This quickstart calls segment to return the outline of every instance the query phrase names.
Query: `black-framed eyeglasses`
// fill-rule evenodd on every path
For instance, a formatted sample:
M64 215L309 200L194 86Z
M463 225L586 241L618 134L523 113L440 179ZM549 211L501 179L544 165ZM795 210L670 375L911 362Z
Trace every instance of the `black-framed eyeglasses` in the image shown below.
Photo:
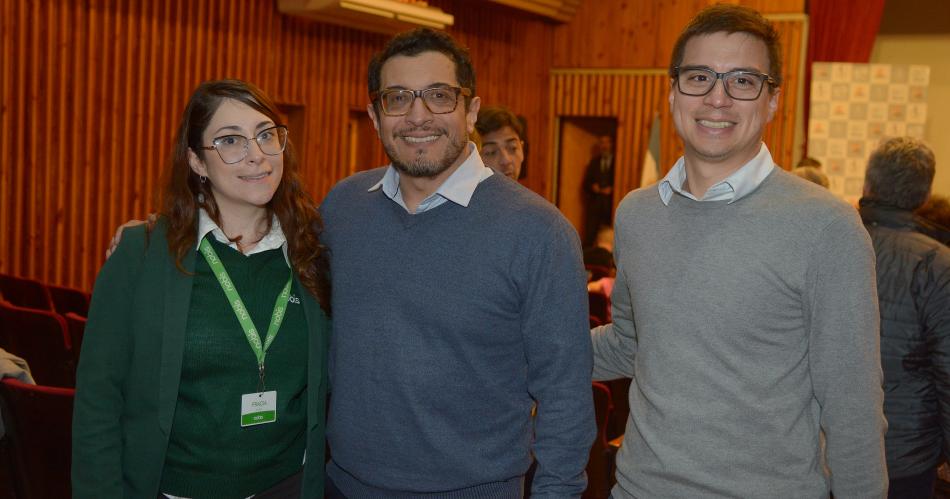
M738 70L721 73L702 67L674 67L674 79L679 90L682 94L692 96L703 96L711 92L715 85L717 80L722 80L726 94L733 99L750 101L758 99L766 83L771 87L776 86L776 81L768 74L742 70Z
M288 130L285 125L277 125L263 130L253 137L247 137L240 135L228 135L217 137L212 140L212 146L202 146L201 149L208 150L214 149L225 164L236 164L248 156L249 141L254 139L262 153L269 155L277 155L283 152L287 144Z
M445 114L453 112L457 107L459 96L468 97L472 95L471 89L458 87L433 87L419 90L399 89L385 90L371 94L371 98L374 102L378 100L381 106L383 113L389 116L401 116L409 113L416 97L421 98L427 109L434 114Z

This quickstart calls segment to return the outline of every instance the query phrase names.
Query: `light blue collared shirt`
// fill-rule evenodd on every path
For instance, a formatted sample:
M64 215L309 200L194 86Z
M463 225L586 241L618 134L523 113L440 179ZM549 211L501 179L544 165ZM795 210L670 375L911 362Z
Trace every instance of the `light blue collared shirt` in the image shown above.
M491 169L485 166L480 157L474 143L469 142L467 146L468 150L468 157L439 187L436 191L421 202L417 208L415 215L435 208L443 204L448 200L464 207L467 207L478 185L494 173ZM399 187L399 173L390 163L382 179L370 188L369 192L381 189L387 197L409 211Z
M698 199L684 189L686 180L685 157L681 157L670 171L659 183L659 194L664 205L669 205L670 200L675 192L690 199L698 201L727 201L731 203L747 195L756 189L772 171L775 165L771 155L766 145L762 143L760 150L754 158L723 180L710 187L704 194L702 199Z

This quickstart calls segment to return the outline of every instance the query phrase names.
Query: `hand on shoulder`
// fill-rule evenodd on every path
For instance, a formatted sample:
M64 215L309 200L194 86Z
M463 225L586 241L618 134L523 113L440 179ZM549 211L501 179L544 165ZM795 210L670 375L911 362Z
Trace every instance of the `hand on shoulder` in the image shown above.
M147 223L149 229L152 228L158 219L158 214L152 213L147 216L146 220L131 220L126 222L118 227L114 235L106 252L106 260L114 253L122 239L122 234L125 229L139 226Z

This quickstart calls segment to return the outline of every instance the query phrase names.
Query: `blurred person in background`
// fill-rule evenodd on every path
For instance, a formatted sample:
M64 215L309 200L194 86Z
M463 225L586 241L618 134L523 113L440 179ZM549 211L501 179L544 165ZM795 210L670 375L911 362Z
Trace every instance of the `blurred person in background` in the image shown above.
M475 128L481 138L480 152L485 165L497 172L516 180L521 177L524 155L525 135L524 126L521 120L510 109L500 106L487 106L479 110Z
M888 497L894 499L930 499L933 495L937 469L950 447L950 249L920 231L913 212L923 205L930 193L935 172L934 154L928 146L916 139L902 137L887 140L871 154L865 177L864 194L859 202L860 214L874 245L881 320L881 362L884 374L884 412L888 422L885 445L890 486Z

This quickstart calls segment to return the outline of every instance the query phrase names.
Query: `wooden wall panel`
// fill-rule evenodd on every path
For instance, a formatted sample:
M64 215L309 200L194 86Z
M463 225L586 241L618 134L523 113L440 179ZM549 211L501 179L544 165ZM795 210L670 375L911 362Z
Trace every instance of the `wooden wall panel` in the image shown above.
M233 77L255 82L281 104L303 109L303 128L298 146L305 183L318 200L340 179L350 174L348 126L353 112L366 112L366 62L389 38L281 15L274 0L0 0L0 98L0 272L30 277L51 283L90 289L112 232L122 222L154 211L175 126L189 94L202 80ZM540 190L547 186L547 83L554 25L540 18L503 7L460 0L432 0L457 16L451 32L472 50L483 102L507 104L528 118L531 153L527 185ZM376 164L385 164L386 158L377 151Z
M587 0L580 7L571 22L560 25L555 29L553 63L556 68L618 68L635 69L667 67L674 43L681 30L696 13L708 6L718 3L730 3L746 5L765 14L794 13L800 14L805 12L805 0L664 0Z
M805 43L807 35L807 17L803 14L798 15L776 16L772 19L782 38L784 80L781 88L780 107L773 121L766 130L764 140L769 147L776 162L787 170L794 167L796 128L804 125L796 121L796 112L802 96L798 89L804 79L803 65L806 54Z

